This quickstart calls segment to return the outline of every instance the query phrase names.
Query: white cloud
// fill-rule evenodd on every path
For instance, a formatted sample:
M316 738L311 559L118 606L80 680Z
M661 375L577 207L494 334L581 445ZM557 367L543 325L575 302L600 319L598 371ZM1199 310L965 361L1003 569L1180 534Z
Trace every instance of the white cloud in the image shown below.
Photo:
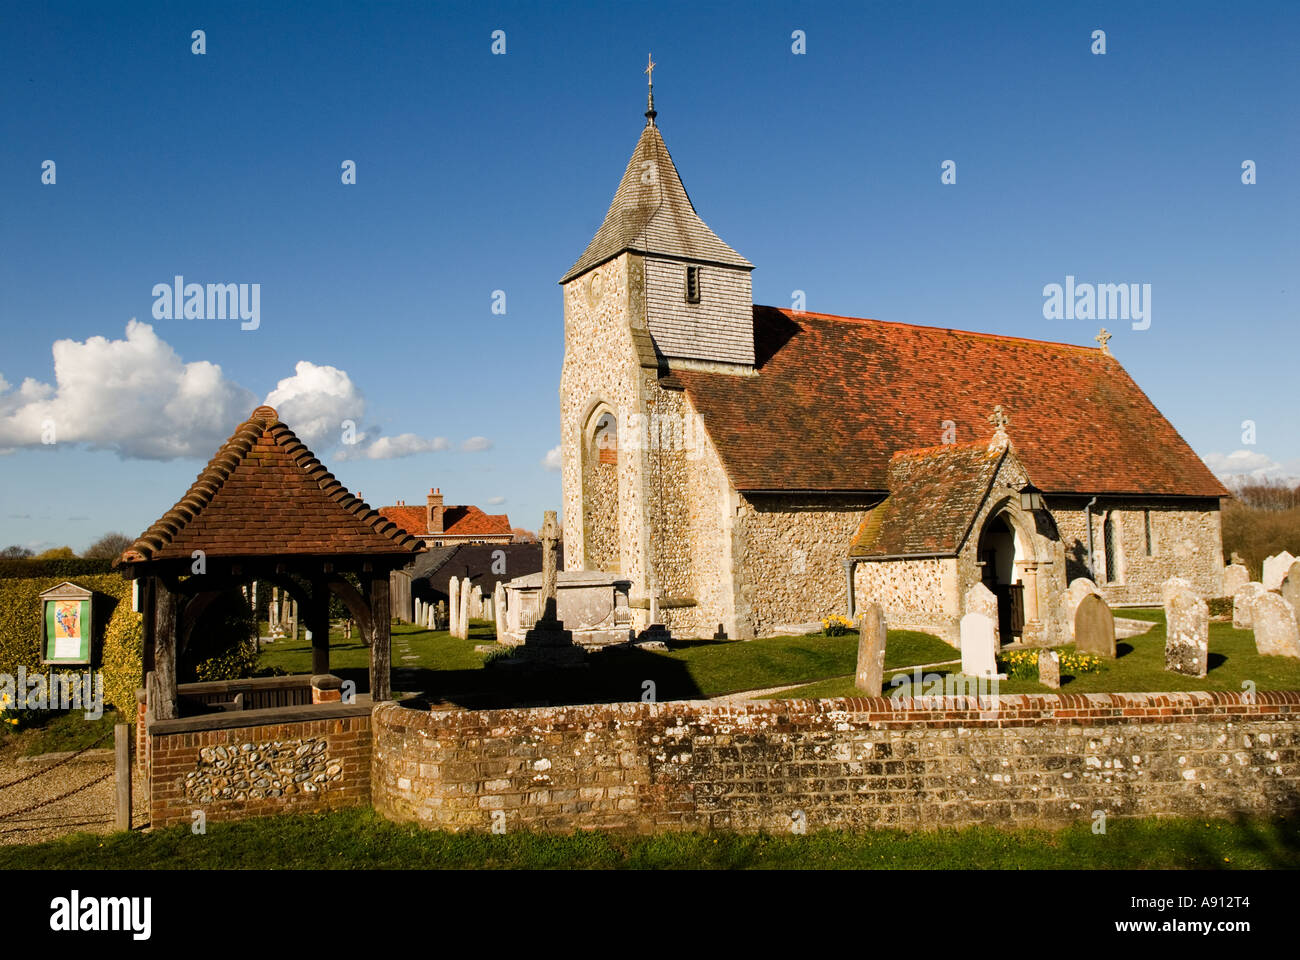
M495 497L488 498L486 502L489 505L495 506L500 505L506 502L506 498L501 496L493 496Z
M464 441L461 446L461 450L465 452L475 452L484 451L490 449L493 445L491 441L485 437L479 436L475 436Z
M125 339L111 340L97 335L84 341L58 340L52 345L55 384L46 384L27 377L17 391L0 379L0 447L40 446L48 425L52 425L57 443L82 443L92 449L111 450L124 458L163 460L189 456L209 457L256 405L254 394L224 377L220 366L204 361L184 362L147 324L133 320L126 326Z
M354 448L344 447L339 451L337 458L343 460L354 460L361 459L382 460L397 459L422 453L447 450L450 446L449 440L441 437L427 438L411 433L405 433L391 437L380 437L368 445Z
M1243 478L1259 480L1285 476L1287 468L1264 453L1240 449L1229 454L1211 453L1203 457L1205 463L1221 479L1232 479Z
M16 389L0 375L0 456L12 454L16 448L40 446L52 423L56 443L78 443L97 450L110 450L127 459L166 460L183 457L209 458L258 404L255 393L225 377L220 366L206 361L183 362L172 347L158 337L151 325L133 320L127 325L124 340L90 337L86 341L60 340L53 343L54 385L28 378ZM365 397L345 370L304 360L296 363L294 375L280 380L265 400L306 444L318 453L339 447L338 459L392 459L451 447L445 438L423 438L411 433L390 437L356 431L356 445L342 446L345 419L359 424L365 414Z
M545 470L554 472L560 470L562 465L561 454L561 447L558 445L547 452L540 462L540 464Z
M302 441L309 447L323 444L333 446L341 441L344 421L358 422L365 414L365 398L346 372L332 366L320 365L304 360L295 364L295 375L279 381L264 402L275 408L281 419L290 426ZM358 435L358 440L365 440L363 433Z

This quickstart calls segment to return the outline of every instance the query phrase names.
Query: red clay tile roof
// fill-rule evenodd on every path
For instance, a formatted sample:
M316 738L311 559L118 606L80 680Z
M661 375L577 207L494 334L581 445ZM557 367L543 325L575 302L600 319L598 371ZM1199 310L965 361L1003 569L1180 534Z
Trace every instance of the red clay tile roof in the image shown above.
M849 557L874 558L913 556L952 556L958 553L969 532L975 516L987 496L1007 449L989 451L987 443L941 446L895 454L889 465L889 496L866 515L856 534L849 551Z
M427 534L426 507L404 505L378 507L378 512L386 519L392 522L413 536L423 537Z
M203 550L208 557L270 556L417 555L421 544L346 490L282 421L272 407L261 406L236 430L199 475L184 497L117 559L116 564L178 558L189 559L193 550Z
M507 515L488 515L475 505L452 505L445 507L443 517L444 527L443 534L451 536L509 536L512 532ZM427 531L426 508L407 505L383 506L379 511L384 517L416 536L422 537L437 536Z
M444 513L444 533L461 536L468 535L511 535L511 529L507 515L487 515L475 505L448 507Z
M954 421L959 441L987 440L994 431L987 418L999 403L1010 417L1008 431L1023 465L1045 493L1131 494L1224 497L1227 491L1112 356L1099 349L947 329L754 307L758 376L744 377L684 369L674 370L703 419L733 484L740 490L887 490L889 459L895 451L930 446L942 439L943 421Z

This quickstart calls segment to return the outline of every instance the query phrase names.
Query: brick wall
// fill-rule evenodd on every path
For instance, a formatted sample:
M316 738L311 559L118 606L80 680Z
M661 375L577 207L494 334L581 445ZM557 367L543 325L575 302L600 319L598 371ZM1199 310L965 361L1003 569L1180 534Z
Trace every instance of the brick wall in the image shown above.
M203 810L209 822L297 812L309 812L370 804L371 738L369 707L342 706L268 710L154 722L148 729L150 820L154 828L190 821L193 810ZM311 711L332 713L326 718L305 719ZM230 724L210 730L202 727L221 723ZM234 726L231 717L248 725Z
M374 709L373 804L389 818L450 830L491 829L494 811L508 830L606 829L632 831L711 829L788 832L800 810L809 829L994 825L1066 825L1105 811L1108 816L1276 814L1300 807L1300 692L1259 694L1255 705L1229 693L1006 696L923 700L863 699L750 703L729 709L709 702L637 703L488 711L428 712L385 703Z

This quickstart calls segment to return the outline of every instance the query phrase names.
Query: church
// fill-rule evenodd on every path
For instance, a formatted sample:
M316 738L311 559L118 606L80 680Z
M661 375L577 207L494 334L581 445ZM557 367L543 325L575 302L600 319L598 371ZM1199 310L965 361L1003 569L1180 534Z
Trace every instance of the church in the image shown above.
M1110 353L1105 330L1090 347L754 305L750 262L712 231L697 214L659 131L651 86L644 127L598 233L562 279L565 347L560 389L566 570L604 571L628 582L635 626L663 623L675 636L748 638L780 634L874 600L884 607L890 627L926 630L957 644L967 591L981 581L997 596L1000 638L1039 646L1069 642L1065 590L1075 578L1090 577L1111 606L1160 603L1160 584L1181 575L1204 597L1222 590L1220 501L1228 492Z

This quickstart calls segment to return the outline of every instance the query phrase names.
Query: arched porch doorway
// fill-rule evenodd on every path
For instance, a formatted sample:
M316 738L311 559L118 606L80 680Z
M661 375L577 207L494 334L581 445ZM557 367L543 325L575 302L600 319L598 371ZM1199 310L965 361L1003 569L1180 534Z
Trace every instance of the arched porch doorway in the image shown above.
M997 599L998 619L998 637L1001 644L1018 642L1024 638L1026 625L1037 621L1037 567L1031 542L1018 527L1007 509L992 513L986 522L980 536L978 558L981 580Z

